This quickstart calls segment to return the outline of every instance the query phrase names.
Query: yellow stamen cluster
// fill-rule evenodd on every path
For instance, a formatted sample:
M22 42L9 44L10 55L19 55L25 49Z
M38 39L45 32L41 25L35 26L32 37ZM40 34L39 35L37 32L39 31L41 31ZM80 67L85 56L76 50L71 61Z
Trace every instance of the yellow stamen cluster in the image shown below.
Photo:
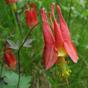
M71 71L67 64L67 60L66 62L65 58L61 57L59 59L59 64L58 65L60 69L59 70L59 76L60 76L65 79L69 77L71 73Z

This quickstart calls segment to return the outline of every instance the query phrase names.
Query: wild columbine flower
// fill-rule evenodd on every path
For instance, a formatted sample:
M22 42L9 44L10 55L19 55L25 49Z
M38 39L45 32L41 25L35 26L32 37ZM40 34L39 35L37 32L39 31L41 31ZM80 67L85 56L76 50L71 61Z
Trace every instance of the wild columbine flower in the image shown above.
M43 53L44 57L44 61L48 61L46 62L49 63L49 67L48 64L45 63L45 67L47 67L47 69L51 68L55 63L56 65L57 60L59 64L60 63L59 65L62 69L62 76L69 76L70 71L71 72L67 67L67 62L65 60L66 56L70 56L70 57L75 64L78 60L78 57L75 46L74 45L72 42L70 35L70 33L67 25L62 15L59 5L57 5L57 11L59 16L60 22L60 26L58 23L57 19L55 18L54 11L54 7L55 7L53 3L51 6L52 11L52 15L54 19L54 21L52 25L53 25L52 28L54 31L54 36L53 34L48 23L48 19L47 18L44 10L42 9L41 13L43 25L43 31L45 46L46 46L48 47L44 48L44 51L47 51ZM51 48L53 51L53 53L51 53ZM52 56L54 56L55 54L55 57ZM48 28L47 26L48 24ZM47 44L46 42L47 40ZM54 43L51 43L52 42ZM52 57L52 60L51 58ZM54 64L51 64L52 63Z
M38 24L37 11L37 9L35 3L30 3L32 4L27 4L27 8L25 12L26 18L26 22L27 26L31 28L32 27L36 25L37 24ZM29 7L30 7L30 8L29 9Z
M12 4L17 2L19 0L5 0L7 4Z
M5 61L7 64L11 69L15 69L16 67L16 58L11 49L9 48L5 50L5 54L4 55Z

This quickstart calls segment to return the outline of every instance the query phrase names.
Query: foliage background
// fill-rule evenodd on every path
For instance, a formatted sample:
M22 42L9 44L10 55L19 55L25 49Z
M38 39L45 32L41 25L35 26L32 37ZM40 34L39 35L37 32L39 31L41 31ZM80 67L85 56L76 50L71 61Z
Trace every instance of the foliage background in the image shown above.
M64 80L63 80L56 74L59 70L58 71L57 66L54 66L51 70L47 71L44 70L41 64L42 60L43 43L42 30L41 24L40 23L33 32L31 36L31 40L29 38L28 41L29 43L32 40L30 47L27 48L23 47L21 51L21 72L22 78L20 79L24 80L20 83L20 88L60 88L88 88L88 0L62 0L61 7L63 14L69 26L69 27L71 34L73 40L76 45L79 55L79 60L77 64L75 64L70 61L71 64L69 65L72 70L72 73L68 80L69 84ZM25 16L24 11L22 12L20 16L21 20L21 36L17 29L17 25L15 21L14 22L15 18L13 13L11 10L11 6L7 5L6 4L4 0L0 0L0 65L2 65L3 53L4 42L8 39L13 47L14 48L18 47L18 45L23 39L28 32L29 30L26 25L25 22ZM0 77L0 88L16 88L16 84L18 76L18 72L16 71L12 71L4 66L3 73L3 74L1 75L6 76L2 81ZM37 5L38 13L39 13L41 7L45 7L48 12L50 9L49 7L50 3L55 2L59 4L60 0L34 0L34 1ZM33 0L18 0L20 1L17 5L19 9L24 6L27 1L31 1ZM14 49L13 50L16 56L17 55L17 51L18 50ZM39 15L39 20L41 23L41 19ZM6 85L4 82L4 81L8 83ZM39 84L41 84L40 87L39 86Z

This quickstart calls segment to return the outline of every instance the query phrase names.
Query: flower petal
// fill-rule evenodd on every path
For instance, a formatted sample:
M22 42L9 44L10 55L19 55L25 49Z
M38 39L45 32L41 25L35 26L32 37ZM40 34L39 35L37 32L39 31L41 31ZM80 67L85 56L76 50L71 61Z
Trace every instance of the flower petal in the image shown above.
M75 47L72 42L66 42L65 41L64 46L68 54L74 63L77 63L78 59L78 55Z
M57 57L56 52L54 46L46 46L44 47L43 58L43 62L46 69L47 70L53 66L55 63L56 65Z
M59 5L57 5L57 11L59 16L60 22L60 26L64 40L65 41L70 41L71 39L69 30L67 25L62 15Z
M54 19L54 31L55 43L56 47L58 51L58 54L62 53L60 52L63 51L64 47L64 43L62 33L56 18L55 19L54 10L55 5L53 4L51 4L52 14L52 15ZM63 48L63 49L62 50L62 48Z
M27 9L25 12L26 18L26 23L30 28L32 25L32 11Z
M71 57L72 61L76 63L78 59L78 56L75 48L73 44L71 39L69 30L67 25L62 15L59 5L57 5L57 10L60 20L60 27L61 29L64 42L64 46L66 51L70 57Z
M56 63L57 59L56 53L57 54L55 50L55 46L54 41L55 43L54 38L54 36L53 35L49 24L48 21L46 14L44 9L41 9L41 13L43 25L43 32L45 47L44 48L43 57L44 63L46 70L50 68Z
M32 18L33 26L37 24L38 22L37 13L36 4L35 3L31 3L30 6L32 9Z
M44 9L41 9L41 14L43 26L43 32L45 45L48 45L52 44L50 45L54 44L54 37L51 30L50 25L48 23L47 17L45 12Z
M58 49L62 47L64 43L63 40L63 39L60 28L58 24L56 19L54 19L54 30L55 42L56 46Z

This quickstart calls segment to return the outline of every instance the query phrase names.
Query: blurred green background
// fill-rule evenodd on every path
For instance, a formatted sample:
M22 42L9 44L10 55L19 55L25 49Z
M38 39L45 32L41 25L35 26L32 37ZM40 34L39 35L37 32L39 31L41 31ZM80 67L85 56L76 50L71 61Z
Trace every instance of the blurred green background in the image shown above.
M59 70L58 71L57 66L55 66L48 71L45 71L41 63L42 63L42 59L43 43L42 29L42 25L40 24L36 27L31 36L31 40L29 37L28 40L29 44L31 42L31 44L27 46L22 48L21 51L20 58L21 56L21 70L22 80L23 80L20 84L20 88L88 88L88 0L23 0L19 0L18 4L17 2L18 12L21 12L20 17L20 21L21 29L19 33L19 29L18 31L16 21L15 19L15 16L11 9L11 6L6 4L4 0L0 0L0 66L1 64L0 69L2 65L3 55L3 49L5 41L8 40L11 45L12 45L13 51L17 57L17 49L13 49L16 48L20 44L28 32L29 30L25 22L25 10L21 11L20 8L24 7L26 2L28 1L31 2L31 1L36 3L39 16L38 17L40 23L41 23L40 10L41 6L45 8L47 12L49 12L51 3L54 2L58 4L60 4L62 10L63 15L69 26L69 27L71 34L72 39L76 45L79 57L79 60L77 64L74 64L71 60L69 66L70 67L72 71L71 75L68 79L68 83L67 81L62 79L56 74ZM16 85L18 76L18 72L16 71L12 71L4 66L2 76L6 76L4 80L3 81L0 77L0 88L16 88ZM6 85L4 82L4 81L8 83ZM61 1L61 5L60 2ZM20 33L21 31L21 35Z

